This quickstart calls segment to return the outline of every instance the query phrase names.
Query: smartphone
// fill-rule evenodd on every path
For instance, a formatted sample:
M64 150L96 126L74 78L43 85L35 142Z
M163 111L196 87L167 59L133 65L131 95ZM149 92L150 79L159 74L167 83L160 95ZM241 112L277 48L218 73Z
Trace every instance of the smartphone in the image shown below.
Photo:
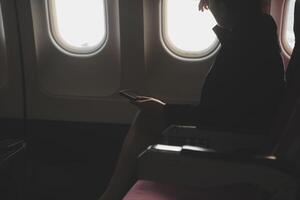
M133 92L129 90L123 90L119 92L120 95L130 100L131 101L136 101L137 100L137 96L139 96Z

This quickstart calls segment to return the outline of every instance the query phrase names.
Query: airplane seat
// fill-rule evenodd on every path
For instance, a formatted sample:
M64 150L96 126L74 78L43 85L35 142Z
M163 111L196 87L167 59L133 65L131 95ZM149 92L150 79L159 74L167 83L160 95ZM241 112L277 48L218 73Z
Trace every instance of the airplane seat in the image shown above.
M296 44L289 65L287 72L287 89L285 99L278 118L272 131L276 131L277 136L276 140L271 141L273 147L276 142L275 149L268 154L261 156L222 153L211 150L204 149L195 151L190 149L186 150L182 147L176 150L160 150L155 145L150 147L140 155L139 160L137 176L138 180L135 185L131 188L123 200L135 200L139 199L148 200L155 200L184 199L195 200L201 199L205 200L236 199L250 199L254 200L277 199L294 200L299 199L300 183L299 185L300 153L300 136L298 133L300 130L300 115L299 111L300 107L300 43L300 0L296 0L294 29L296 38Z

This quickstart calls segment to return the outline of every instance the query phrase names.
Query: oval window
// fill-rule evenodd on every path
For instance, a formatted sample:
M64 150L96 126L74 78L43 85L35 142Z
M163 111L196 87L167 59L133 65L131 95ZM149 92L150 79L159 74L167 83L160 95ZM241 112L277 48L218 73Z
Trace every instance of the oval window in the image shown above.
M206 11L202 12L198 10L199 1L191 0L162 0L162 29L162 36L166 47L173 53L181 57L194 58L199 58L207 55L211 53L218 45L218 40L215 34L212 29L216 25L216 21L210 11Z
M53 37L60 47L69 52L77 54L87 54L92 53L100 49L105 42L107 37L106 17L105 0L48 0L50 24Z

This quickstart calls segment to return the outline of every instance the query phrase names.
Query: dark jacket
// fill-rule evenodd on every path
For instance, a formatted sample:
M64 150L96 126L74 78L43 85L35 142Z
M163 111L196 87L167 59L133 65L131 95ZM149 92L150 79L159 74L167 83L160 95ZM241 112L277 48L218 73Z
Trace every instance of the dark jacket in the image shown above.
M191 106L167 105L165 112L170 123L183 124L193 124L205 128L225 129L236 130L265 130L269 128L271 122L276 114L278 106L282 98L285 83L284 78L284 69L282 59L280 53L280 48L277 35L277 28L275 23L271 16L267 15L261 15L235 27L232 31L226 30L216 25L214 30L221 44L221 47L214 64L207 76L203 88L200 103L195 106Z

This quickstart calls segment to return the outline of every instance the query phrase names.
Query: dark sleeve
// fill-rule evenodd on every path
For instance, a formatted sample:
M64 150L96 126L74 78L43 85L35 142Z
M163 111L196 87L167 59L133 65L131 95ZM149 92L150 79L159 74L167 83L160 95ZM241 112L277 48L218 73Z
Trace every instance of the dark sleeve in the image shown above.
M276 52L281 52L281 49L279 39L277 32L277 26L275 21L271 15L265 14L261 21L260 20L259 29L260 30L255 37L255 38L259 38L260 40L255 42L265 44L265 45L260 46L264 49L260 49L260 51L271 50L272 52L272 50ZM274 48L269 48L272 47Z

